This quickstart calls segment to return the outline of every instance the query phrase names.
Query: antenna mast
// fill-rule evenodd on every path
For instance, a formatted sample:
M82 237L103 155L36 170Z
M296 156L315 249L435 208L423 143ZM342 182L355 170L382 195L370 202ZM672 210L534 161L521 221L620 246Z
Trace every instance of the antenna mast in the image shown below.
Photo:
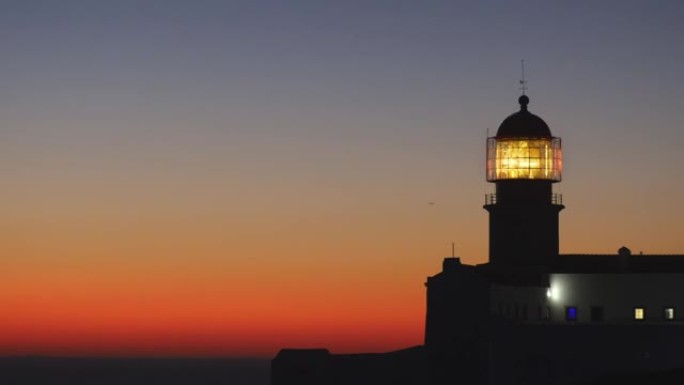
M524 60L521 60L521 68L522 76L520 81L519 82L520 86L521 85L520 89L522 90L522 95L525 95L526 93L527 88L525 76L525 71Z

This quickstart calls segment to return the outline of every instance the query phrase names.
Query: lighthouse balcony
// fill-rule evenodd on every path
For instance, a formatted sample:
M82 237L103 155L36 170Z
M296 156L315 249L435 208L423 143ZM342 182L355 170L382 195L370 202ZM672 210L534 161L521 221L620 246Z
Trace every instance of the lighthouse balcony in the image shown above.
M563 205L563 199L562 194L555 193L551 193L553 194L550 194L550 203L553 205ZM487 193L489 194L485 194L485 206L498 204L497 203L497 194L495 193Z

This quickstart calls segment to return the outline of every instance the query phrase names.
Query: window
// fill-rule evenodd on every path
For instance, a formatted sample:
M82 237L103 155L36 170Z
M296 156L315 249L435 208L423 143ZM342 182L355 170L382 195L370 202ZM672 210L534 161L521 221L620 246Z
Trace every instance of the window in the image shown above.
M577 321L578 317L578 312L577 307L571 306L570 307L566 307L566 321Z
M603 321L604 316L603 313L603 308L598 306L592 306L590 310L591 314L591 321L596 322Z
M642 307L635 307L634 310L634 320L643 320L645 316L645 309Z
M675 311L673 307L668 307L664 308L664 319L668 321L673 321L675 318Z

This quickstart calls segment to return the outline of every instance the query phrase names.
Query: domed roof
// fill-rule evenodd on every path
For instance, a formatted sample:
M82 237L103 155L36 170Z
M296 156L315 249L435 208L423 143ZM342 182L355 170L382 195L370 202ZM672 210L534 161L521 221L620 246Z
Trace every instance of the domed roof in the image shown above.
M498 129L496 138L528 137L537 138L548 137L552 137L551 131L546 123L540 118L527 110L529 99L526 95L522 95L518 100L521 107L519 111L507 117L501 124Z

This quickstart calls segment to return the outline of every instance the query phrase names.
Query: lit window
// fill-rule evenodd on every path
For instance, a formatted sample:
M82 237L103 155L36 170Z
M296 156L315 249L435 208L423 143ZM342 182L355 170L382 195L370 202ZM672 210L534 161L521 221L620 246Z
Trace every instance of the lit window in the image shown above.
M668 307L664 309L664 316L665 320L670 320L670 321L675 319L675 312L673 307Z
M566 321L577 321L578 317L578 312L577 307L573 307L566 307Z
M637 320L643 320L645 315L645 309L641 307L635 307L634 310L634 319Z

